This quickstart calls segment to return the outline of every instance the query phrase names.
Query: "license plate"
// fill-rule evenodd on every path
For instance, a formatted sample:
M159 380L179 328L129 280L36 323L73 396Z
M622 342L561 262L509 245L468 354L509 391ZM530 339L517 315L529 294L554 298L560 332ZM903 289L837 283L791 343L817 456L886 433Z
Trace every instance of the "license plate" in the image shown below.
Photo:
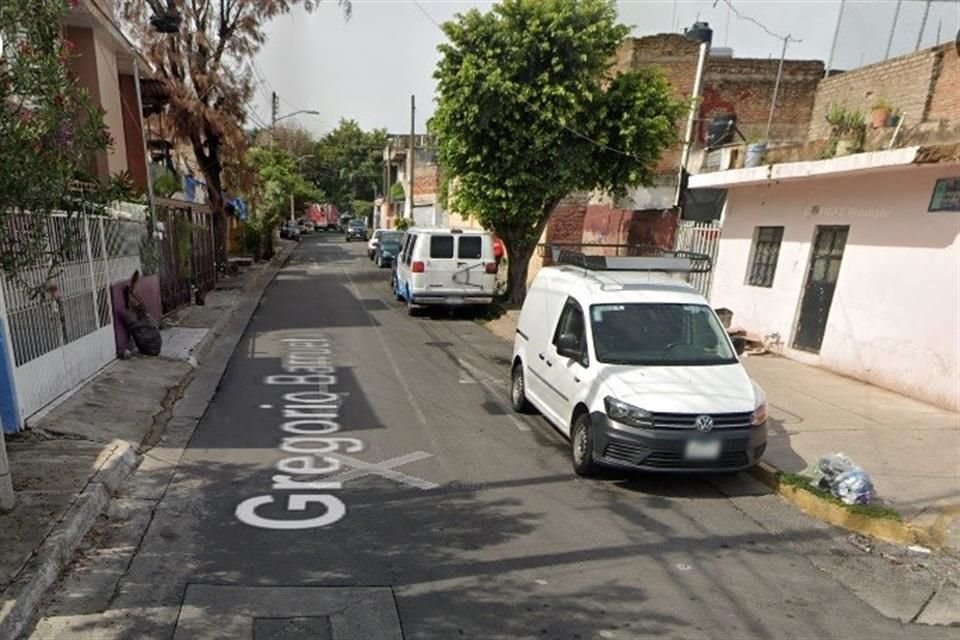
M464 300L462 297L448 297L447 299L447 303L450 304L463 304Z
M716 459L720 456L721 448L721 442L718 440L691 440L686 443L685 454L685 458L693 460L712 460Z

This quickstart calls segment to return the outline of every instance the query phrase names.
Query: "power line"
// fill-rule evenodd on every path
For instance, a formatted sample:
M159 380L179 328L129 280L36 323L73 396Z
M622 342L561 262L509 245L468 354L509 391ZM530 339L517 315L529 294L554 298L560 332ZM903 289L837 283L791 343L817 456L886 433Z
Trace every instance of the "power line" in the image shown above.
M732 4L731 0L722 0L727 7L740 19L752 23L757 26L769 35L779 40L787 40L793 42L799 43L803 40L794 38L790 35L783 36L772 31L765 25L754 18L743 14ZM713 6L715 7L720 0L715 0Z
M421 4L418 0L411 0L415 5L434 25L442 30L441 26L426 10Z

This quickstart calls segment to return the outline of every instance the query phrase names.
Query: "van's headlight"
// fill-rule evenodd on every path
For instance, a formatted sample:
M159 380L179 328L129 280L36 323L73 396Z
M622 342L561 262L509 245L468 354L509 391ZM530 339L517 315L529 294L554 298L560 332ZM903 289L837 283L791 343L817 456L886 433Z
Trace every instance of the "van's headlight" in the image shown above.
M653 426L652 414L646 410L642 409L608 396L604 400L605 408L607 416L612 420L631 426L648 428Z
M762 388L754 382L753 384L755 395L755 408L751 417L751 426L758 427L763 425L767 422L768 412L767 400L764 392Z

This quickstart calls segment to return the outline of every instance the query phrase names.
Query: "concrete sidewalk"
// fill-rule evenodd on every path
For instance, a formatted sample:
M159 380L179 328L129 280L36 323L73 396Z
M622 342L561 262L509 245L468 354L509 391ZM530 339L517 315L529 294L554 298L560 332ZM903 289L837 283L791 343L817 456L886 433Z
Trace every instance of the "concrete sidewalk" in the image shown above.
M763 461L783 472L800 472L825 455L836 452L844 453L871 475L881 501L901 513L906 523L942 535L944 547L955 554L960 553L960 415L887 390L781 357L769 356L745 356L744 362L749 374L764 388L770 404L769 442ZM510 311L485 325L489 330L505 340L513 342L518 312Z
M900 511L907 523L923 528L942 527L946 535L945 546L955 552L960 550L960 415L856 380L777 356L751 356L744 359L752 378L764 388L770 404L770 435L764 460L782 472L800 472L828 453L843 452L870 474L881 502Z
M229 351L216 340L224 326L236 319L238 306L243 302L249 313L294 245L285 243L273 262L255 265L237 275L219 279L217 289L208 294L205 306L188 308L165 319L164 346L160 358L138 356L113 362L82 386L29 420L27 431L8 437L7 444L17 503L13 511L0 514L3 539L0 550L0 637L14 637L29 621L33 611L96 519L104 512L109 501L154 445L160 442L169 421L177 416L177 403L181 397L200 412L215 392L220 370L213 377L204 370L206 361L224 360L222 351ZM200 383L203 393L188 393Z

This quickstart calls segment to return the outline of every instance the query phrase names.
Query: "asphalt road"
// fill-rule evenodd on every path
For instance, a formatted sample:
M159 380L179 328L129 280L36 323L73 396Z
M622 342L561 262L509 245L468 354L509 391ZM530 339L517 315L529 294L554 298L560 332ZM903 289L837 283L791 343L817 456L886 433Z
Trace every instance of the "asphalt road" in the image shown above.
M345 244L339 236L308 236L266 292L169 486L150 513L141 514L132 500L114 511L118 525L101 533L104 550L91 552L53 597L33 637L311 638L386 640L649 638L888 638L955 637L955 631L899 623L868 606L856 592L880 587L886 576L861 573L843 578L827 570L852 552L840 534L795 512L746 475L704 477L610 474L595 480L577 479L571 471L566 440L537 416L513 416L507 401L509 347L468 317L434 314L411 319L390 294L387 273L367 261L362 243ZM285 438L311 437L295 430L331 430L319 440L287 441L287 447L338 447L324 463L281 448ZM334 368L331 375L292 369L312 360ZM308 464L339 466L325 474L300 475ZM290 482L316 483L290 490Z

